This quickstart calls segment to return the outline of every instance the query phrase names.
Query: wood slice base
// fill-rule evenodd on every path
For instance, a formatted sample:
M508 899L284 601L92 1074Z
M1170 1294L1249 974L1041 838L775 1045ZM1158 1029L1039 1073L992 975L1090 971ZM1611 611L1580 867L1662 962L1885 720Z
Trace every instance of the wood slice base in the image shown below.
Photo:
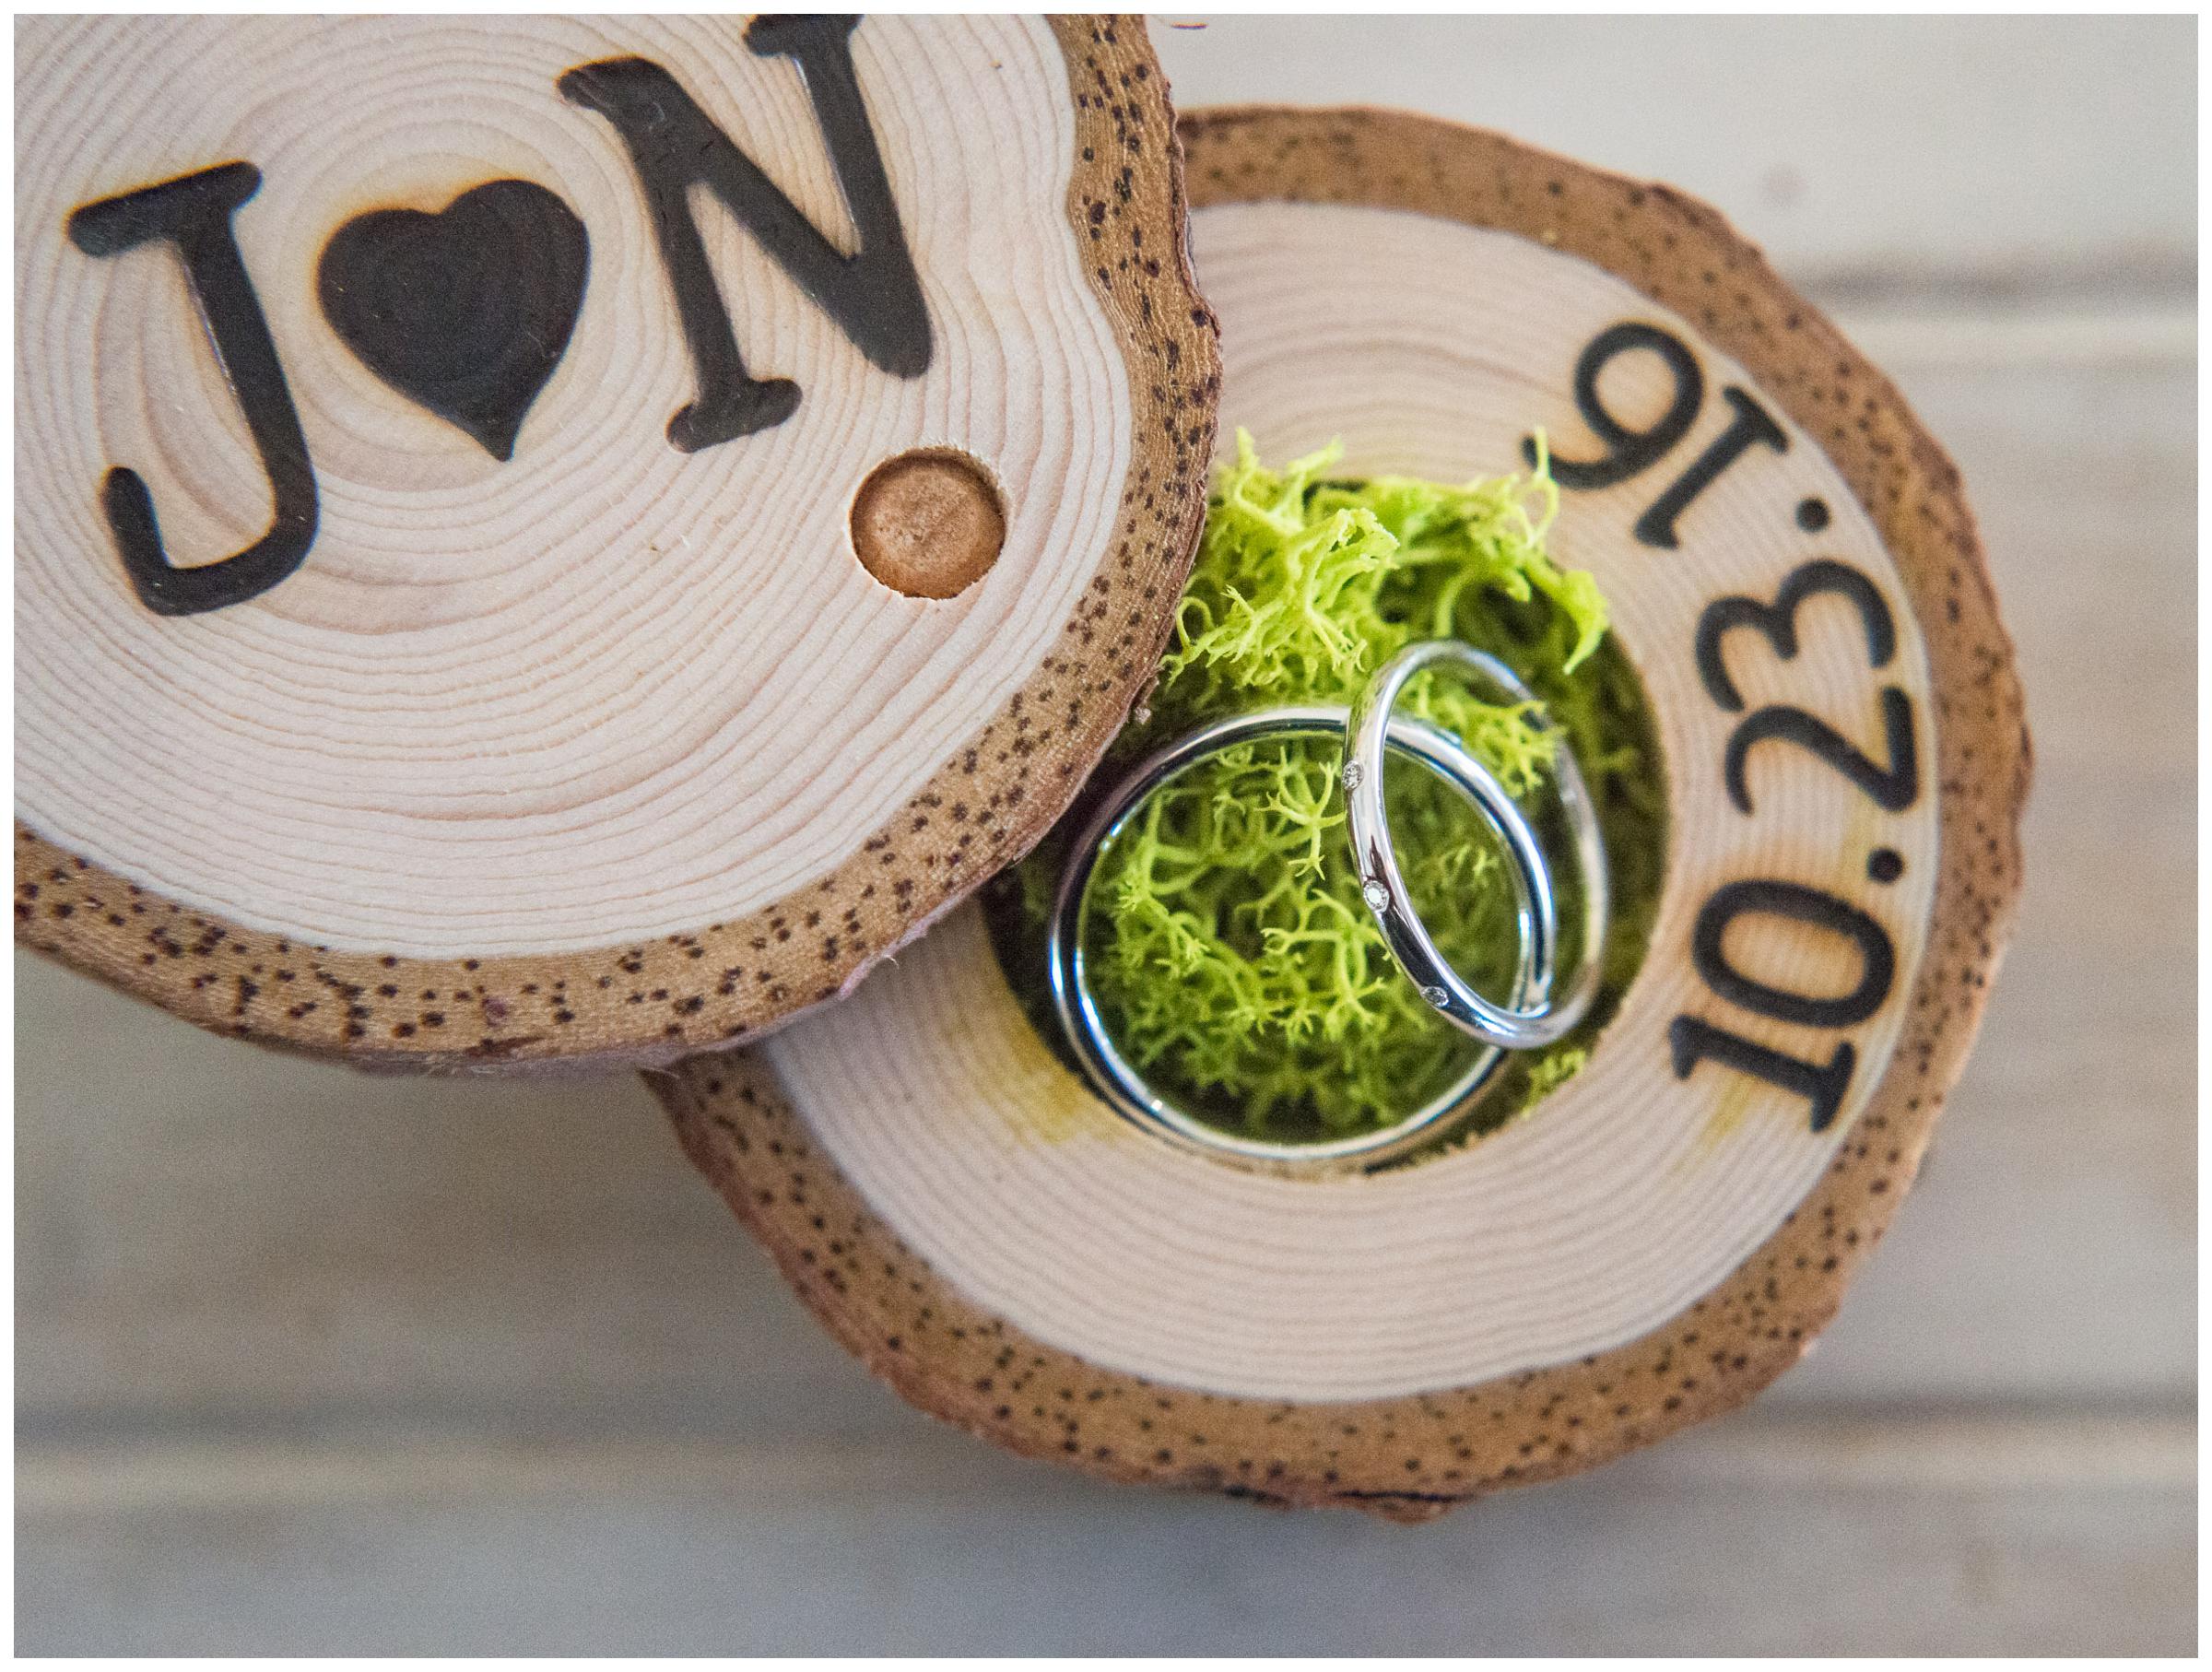
M17 53L18 937L210 1029L378 1066L473 1069L563 1058L640 1065L753 1033L831 997L1041 836L1101 753L1154 665L1198 528L1218 378L1214 326L1187 271L1182 190L1166 94L1141 23L1104 18L78 18L26 22Z
M1801 1355L1892 1218L1974 1031L2019 886L2017 827L2030 760L2020 693L1956 473L1891 387L1712 212L1677 195L1418 116L1257 110L1185 118L1196 260L1224 331L1224 415L1276 457L1343 436L1348 474L1388 469L1452 479L1513 469L1524 435L1547 432L1564 488L1554 552L1595 572L1650 693L1666 756L1670 862L1650 958L1583 1073L1517 1124L1465 1150L1377 1175L1287 1181L1180 1155L1119 1122L1029 1030L971 909L845 1005L741 1056L698 1058L653 1079L691 1154L839 1337L919 1405L1018 1450L1106 1474L1418 1518L1492 1489L1582 1469L1747 1399Z

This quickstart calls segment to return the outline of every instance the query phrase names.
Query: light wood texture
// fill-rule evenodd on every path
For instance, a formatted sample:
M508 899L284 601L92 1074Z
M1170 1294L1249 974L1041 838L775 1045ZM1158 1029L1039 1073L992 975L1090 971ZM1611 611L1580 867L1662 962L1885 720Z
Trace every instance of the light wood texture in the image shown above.
M857 236L830 144L792 59L752 50L738 19L420 18L102 18L26 22L18 53L18 931L34 943L225 1032L420 1066L463 1066L585 1055L647 1060L759 1029L838 992L1042 831L1114 729L1152 660L1194 530L1210 423L1211 327L1187 283L1176 166L1142 28L1086 20L871 18L850 35L852 60L929 321L923 369L906 335L869 349L708 191L688 199L716 292L753 373L796 380L796 410L758 432L672 445L701 379L623 132L562 83L575 68L635 55L663 66L832 240ZM589 275L572 335L503 461L339 329L329 293L380 281L364 214L435 213L488 178L561 201L589 233ZM111 465L140 472L176 560L200 564L256 539L270 500L228 368L194 324L183 262L162 241L99 260L64 236L73 208L236 158L262 171L232 226L289 385L320 492L316 536L297 572L252 599L187 616L156 614L132 590L99 498ZM872 574L853 551L853 498L877 465L923 448L959 449L996 486L1004 528L982 559L947 527L911 527L900 565ZM483 274L437 273L365 309L370 331L445 281L504 298L546 255L486 235ZM1107 109L1093 82L1129 86Z
M1392 18L1312 46L1317 22L1266 18L1152 34L1182 100L1249 97L1254 76L1303 97L1424 103L1634 169L1644 147L1766 245L1901 387L1967 477L2030 692L2039 748L2018 935L1915 1193L1816 1351L1752 1408L1579 1479L1499 1498L1418 1532L1101 1486L982 1448L907 1408L829 1341L681 1159L641 1086L367 1078L218 1041L35 958L18 957L18 1641L26 1650L729 1649L1163 1652L2188 1653L2195 1643L2195 778L2196 400L2194 172L2161 128L2194 129L2192 25L2185 19L1487 19ZM2067 693L2104 689L2124 667L2134 723ZM1868 175L1844 164L1885 147L1919 163ZM1785 205L1759 183L1786 163L1805 188ZM2036 95L2073 113L2056 136Z
M2194 285L2196 244L2187 171L2196 136L2194 26L2183 17L1742 16L1721 25L1674 16L1357 16L1324 13L1156 19L1152 35L1181 109L1231 103L1376 104L1493 128L1601 168L1681 184L1746 230L1793 283L1831 304L1875 305L1965 293L1993 311L2031 297L2065 297L2101 311Z
M1816 1643L1870 1653L2187 1654L2195 1444L2188 1424L1889 1424L1821 1428L1735 1420L1601 1475L1503 1501L1416 1536L1347 1517L1258 1517L1246 1506L1121 1492L985 1454L956 1436L926 1433L898 1446L292 1445L170 1447L113 1465L53 1455L22 1471L18 1500L41 1534L41 1555L18 1582L19 1650L35 1654L94 1642L121 1653L250 1653L276 1642L298 1653L1376 1654L1798 1653Z
M1887 383L1700 205L1467 129L1383 112L1241 110L1183 116L1198 249L1224 330L1224 416L1283 456L1344 436L1347 467L1461 478L1511 468L1524 434L1544 429L1563 460L1603 455L1590 431L1640 434L1695 414L1663 458L1564 499L1555 544L1563 560L1594 570L1652 702L1667 765L1669 853L1651 953L1585 1070L1530 1118L1476 1146L1403 1169L1323 1180L1251 1175L1163 1148L1124 1124L1032 1036L971 912L856 998L746 1056L703 1055L653 1079L690 1152L841 1340L924 1407L1020 1451L1102 1473L1417 1518L1513 1482L1572 1473L1747 1399L1805 1350L1894 1211L1972 1033L2018 892L2017 826L2027 772L2020 695L1954 471ZM1923 762L1888 800L1806 750L1722 787L1746 709L1790 702L1865 736L1883 703L1914 716L1885 757ZM1854 957L1837 933L1767 914L1723 933L1726 960L1774 991L1873 997L1840 1019L1736 998L1692 952L1694 931L1729 890L1806 889L1871 927ZM1713 645L1710 615L1779 598L1818 560L1880 601L1800 615L1753 687L1735 630ZM1693 1069L1675 1044L1686 1016L1853 1076L1832 1110L1718 1064ZM1747 399L1779 442L1719 472L1660 535L1648 510L1743 421ZM1645 345L1597 368L1584 357L1625 329Z
M1665 464L1604 490L1567 494L1550 548L1562 563L1594 571L1652 701L1667 766L1669 871L1648 964L1586 1071L1547 1101L1540 1117L1432 1164L1323 1183L1201 1164L1139 1134L1040 1046L971 908L954 917L844 1007L784 1034L764 1053L781 1088L872 1210L947 1283L1039 1338L1094 1363L1171 1384L1251 1396L1348 1401L1466 1385L1632 1341L1715 1284L1771 1232L1830 1163L1897 1035L1935 888L1936 797L1880 819L1852 784L1814 762L1761 763L1757 818L1744 818L1721 787L1721 765L1736 716L1711 701L1691 653L1700 611L1722 595L1772 598L1783 575L1813 554L1847 562L1904 595L1878 536L1810 438L1797 429L1785 459L1748 459L1700 497L1679 552L1653 552L1630 528L1674 471ZM1393 472L1452 481L1511 472L1532 425L1571 457L1594 451L1568 386L1583 346L1624 317L1656 324L1694 343L1688 323L1595 267L1512 235L1348 206L1260 204L1201 209L1193 245L1224 331L1224 424L1252 430L1265 458L1286 460L1341 438L1348 475ZM1863 1067L1849 1103L1826 1133L1809 1132L1803 1099L1712 1069L1679 1080L1670 1069L1666 1030L1677 1015L1716 1010L1687 958L1690 921L1717 883L1740 876L1797 877L1877 910L1898 946L1895 1000L1854 1041ZM1863 726L1876 695L1848 605L1825 619L1808 605L1802 653L1787 665L1732 642L1747 701L1796 701ZM1739 930L1739 956L1793 991L1844 992L1858 979L1849 948L1799 924ZM1619 421L1642 430L1666 412L1674 385L1655 353L1627 353L1603 383ZM1904 619L1897 680L1926 715L1925 652ZM1905 855L1905 876L1886 890L1866 881L1865 849L1877 841ZM1754 1026L1775 1047L1818 1055L1833 1042L1822 1030ZM1807 496L1836 505L1836 523L1813 538L1789 520ZM1677 443L1686 462L1730 423L1723 402ZM1709 354L1706 387L1750 381L1743 368Z

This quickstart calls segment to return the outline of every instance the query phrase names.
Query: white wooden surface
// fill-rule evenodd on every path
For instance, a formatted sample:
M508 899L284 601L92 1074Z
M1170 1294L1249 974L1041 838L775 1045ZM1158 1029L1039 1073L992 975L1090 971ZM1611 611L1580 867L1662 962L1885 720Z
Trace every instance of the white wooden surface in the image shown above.
M18 984L18 1646L26 1651L398 1651L2188 1652L2195 1643L2194 632L2195 615L2194 22L2185 19L1305 19L1154 30L1184 105L1252 97L1418 105L1677 183L1726 210L1891 371L1963 467L2021 656L2038 749L2022 918L1979 1049L1898 1228L1814 1357L1747 1412L1583 1479L1491 1501L1418 1531L1097 1486L1002 1456L911 1413L823 1338L684 1163L636 1083L371 1080L218 1042L27 959Z

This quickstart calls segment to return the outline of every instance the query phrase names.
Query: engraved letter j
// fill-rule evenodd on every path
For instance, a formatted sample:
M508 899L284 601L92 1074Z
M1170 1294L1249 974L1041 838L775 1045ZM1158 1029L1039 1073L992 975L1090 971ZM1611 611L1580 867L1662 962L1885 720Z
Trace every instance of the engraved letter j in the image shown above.
M220 561L187 569L171 566L164 554L151 496L140 476L126 467L110 468L102 485L103 509L127 572L143 605L159 615L184 616L243 602L278 583L299 568L315 536L318 514L317 490L308 451L273 340L233 234L231 216L259 188L261 174L251 164L233 162L82 206L69 216L68 233L79 250L98 257L114 256L148 241L167 241L175 244L221 366L237 397L273 489L275 518L261 540Z

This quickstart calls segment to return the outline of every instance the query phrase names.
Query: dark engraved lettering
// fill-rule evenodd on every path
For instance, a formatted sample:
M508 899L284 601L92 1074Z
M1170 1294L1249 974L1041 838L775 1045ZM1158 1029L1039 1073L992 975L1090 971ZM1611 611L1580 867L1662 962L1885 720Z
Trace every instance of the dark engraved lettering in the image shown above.
M850 38L858 18L809 16L759 18L747 29L747 43L756 54L790 56L797 63L858 235L857 253L843 256L660 65L635 57L597 62L568 72L558 84L568 100L595 111L614 124L631 155L673 288L698 383L698 398L675 415L667 428L671 443L688 453L774 426L795 411L801 391L788 379L756 380L748 374L688 203L688 187L706 185L875 365L900 377L920 376L931 361L932 341L928 313L853 66Z
M507 178L475 187L435 214L395 208L351 218L332 237L318 265L318 295L330 324L364 364L400 393L459 427L500 461L510 459L525 413L559 363L572 332L585 288L590 246L583 224L557 194L531 182Z
M1895 629L1888 608L1874 583L1856 570L1831 559L1815 559L1794 570L1783 579L1772 606L1747 596L1733 595L1716 600L1702 612L1696 633L1696 661L1706 689L1715 702L1729 712L1740 712L1746 704L1727 671L1721 646L1728 630L1748 627L1760 631L1783 660L1794 659L1799 651L1794 614L1802 602L1817 594L1834 593L1851 599L1860 613L1866 639L1870 666L1886 667L1895 652Z
M1613 325L1593 339L1578 359L1573 374L1574 398L1584 421L1607 449L1606 456L1592 461L1572 461L1554 455L1550 460L1551 473L1561 487L1580 490L1596 489L1625 480L1657 462L1689 430L1703 402L1703 375L1691 350L1672 335L1648 324L1629 322ZM1659 353L1674 379L1674 394L1668 409L1648 430L1632 430L1621 424L1603 404L1597 386L1602 371L1618 355L1641 349ZM1533 466L1536 459L1535 439L1527 436L1522 444L1524 456Z
M231 162L83 206L70 214L67 233L80 250L98 258L116 255L152 241L173 243L221 366L244 417L273 492L274 516L267 532L253 545L213 564L178 569L167 560L150 493L137 473L121 466L109 469L102 485L103 508L124 567L141 603L157 614L183 617L250 600L291 575L303 560L316 535L319 501L312 463L276 347L234 236L232 216L259 188L261 173L249 163Z
M1804 1026L1848 1027L1868 1019L1886 1002L1895 982L1896 951L1884 926L1855 906L1824 890L1771 878L1725 884L1705 903L1692 932L1692 962L1716 995L1753 1013ZM1575 362L1573 388L1578 411L1606 451L1596 459L1550 458L1552 474L1562 488L1587 491L1612 486L1656 465L1690 431L1703 402L1704 379L1695 355L1675 336L1650 324L1626 321L1592 339ZM1726 635L1735 628L1756 629L1785 662L1798 655L1797 607L1810 595L1834 592L1858 608L1872 667L1886 667L1895 653L1896 631L1889 607L1872 581L1843 563L1817 559L1785 576L1771 605L1742 595L1720 598L1705 608L1697 627L1695 651L1700 679L1715 704L1733 713L1747 708L1723 655ZM1747 778L1748 755L1760 741L1794 742L1837 769L1888 811L1904 810L1918 798L1918 768L1911 701L1900 687L1885 686L1880 696L1889 763L1878 764L1819 718L1795 706L1768 705L1747 716L1731 736L1723 767L1730 798L1747 815L1752 809ZM1674 1072L1686 1080L1699 1062L1712 1060L1806 1099L1815 1133L1833 1124L1856 1068L1855 1046L1840 1041L1825 1064L1797 1058L1683 1014L1669 1028ZM1784 917L1843 935L1859 949L1858 985L1841 996L1808 996L1749 977L1730 962L1724 941L1730 925L1747 913ZM1748 391L1730 384L1722 391L1733 412L1729 424L1639 517L1632 530L1639 542L1661 549L1676 549L1681 516L1729 466L1756 446L1787 453L1789 435ZM1647 429L1632 430L1603 404L1598 381L1617 356L1636 350L1658 353L1673 377L1673 394L1666 411ZM1799 529L1818 534L1831 520L1825 501L1806 497L1794 509ZM1902 858L1885 847L1868 860L1868 876L1886 883L1902 874ZM1540 456L1536 439L1526 436L1522 453L1533 466Z
M1830 1125L1839 1111L1855 1068L1855 1048L1849 1041L1839 1042L1825 1065L1794 1058L1688 1015L1680 1015L1670 1025L1669 1038L1676 1077L1687 1079L1698 1063L1709 1059L1807 1099L1810 1130L1819 1132Z
M1911 701L1900 688L1888 685L1880 694L1889 765L1879 765L1823 720L1800 708L1783 705L1763 706L1739 724L1727 743L1724 762L1725 784L1732 802L1746 815L1753 811L1745 768L1751 748L1767 739L1798 745L1838 771L1888 811L1901 811L1911 807L1918 796L1917 761Z
M1717 996L1756 1014L1811 1027L1850 1027L1874 1015L1887 999L1894 981L1895 953L1888 933L1876 919L1830 893L1796 883L1763 878L1735 881L1717 889L1700 911L1692 933L1692 958L1699 973ZM1862 967L1857 987L1840 997L1816 997L1792 993L1745 975L1730 962L1724 943L1728 927L1746 913L1778 916L1837 933L1855 943Z
M1738 457L1753 445L1765 445L1779 453L1788 451L1788 438L1770 415L1744 390L1730 384L1722 392L1735 412L1729 425L1639 519L1633 531L1638 541L1665 550L1678 548L1675 524L1693 500Z

